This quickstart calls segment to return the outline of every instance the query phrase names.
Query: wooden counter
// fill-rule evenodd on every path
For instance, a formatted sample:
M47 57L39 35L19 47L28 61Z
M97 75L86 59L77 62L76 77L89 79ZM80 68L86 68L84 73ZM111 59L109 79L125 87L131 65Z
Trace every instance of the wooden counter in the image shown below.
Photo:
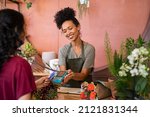
M63 93L58 93L58 97L57 100L80 100L80 95L78 94L71 94L67 93L69 94Z
M61 100L80 100L80 88L72 88L64 87L60 87L58 90L58 98L56 99Z

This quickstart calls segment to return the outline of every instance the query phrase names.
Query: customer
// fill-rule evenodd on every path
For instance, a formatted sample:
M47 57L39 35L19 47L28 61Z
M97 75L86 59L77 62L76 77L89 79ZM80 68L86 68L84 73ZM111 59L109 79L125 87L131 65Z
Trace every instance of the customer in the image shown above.
M20 47L23 42L23 39L25 35L24 24L25 24L24 19L22 14L14 10L10 9L2 9L4 10L0 10L0 100L8 100L27 99L31 99L32 92L37 88L41 88L46 86L50 83L49 82L47 77L43 77L36 81L35 80L30 66L28 62L22 58L16 55L17 51L17 48Z
M70 40L70 43L63 46L65 47L60 48L59 53L59 62L60 70L65 71L63 70L68 70L68 74L65 78L63 84L64 82L65 86L76 87L80 87L81 83L85 80L91 81L88 76L91 73L94 66L95 52L95 48L90 44L82 40L81 38L80 27L81 29L79 21L75 18L75 11L71 8L67 7L57 12L55 16L54 16L58 29L60 29L67 39Z

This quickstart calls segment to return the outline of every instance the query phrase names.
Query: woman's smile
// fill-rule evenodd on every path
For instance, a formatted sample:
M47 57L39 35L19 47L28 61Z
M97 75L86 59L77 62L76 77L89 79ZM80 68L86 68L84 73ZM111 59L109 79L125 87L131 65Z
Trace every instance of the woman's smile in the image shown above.
M74 34L71 34L67 35L67 38L70 40L74 38Z

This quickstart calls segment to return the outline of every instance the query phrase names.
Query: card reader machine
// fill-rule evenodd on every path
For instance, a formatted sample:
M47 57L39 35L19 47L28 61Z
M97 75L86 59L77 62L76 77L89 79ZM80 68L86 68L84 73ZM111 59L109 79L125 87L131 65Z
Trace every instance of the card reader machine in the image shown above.
M52 72L52 73L49 78L52 82L53 84L60 85L63 80L68 73L66 72L68 71L56 71Z

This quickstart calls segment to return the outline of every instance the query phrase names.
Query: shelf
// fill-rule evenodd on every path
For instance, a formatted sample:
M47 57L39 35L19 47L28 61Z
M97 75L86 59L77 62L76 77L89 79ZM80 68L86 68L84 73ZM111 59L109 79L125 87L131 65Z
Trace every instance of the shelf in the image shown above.
M11 0L7 0L8 2L12 2L18 4L23 2L19 0L15 1Z
M7 1L6 4L9 3L13 3L17 4L18 8L18 11L20 11L20 3L23 3L19 0L15 1L11 0L5 0Z

